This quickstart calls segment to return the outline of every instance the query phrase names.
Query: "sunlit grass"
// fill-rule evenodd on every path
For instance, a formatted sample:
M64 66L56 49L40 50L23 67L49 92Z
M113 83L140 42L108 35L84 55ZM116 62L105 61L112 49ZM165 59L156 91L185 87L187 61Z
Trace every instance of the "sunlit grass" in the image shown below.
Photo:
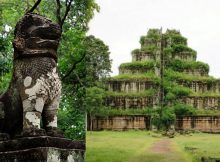
M148 131L127 131L123 132L109 131L102 131L98 132L87 132L87 143L86 158L86 162L177 162L196 162L201 161L201 157L207 157L220 158L220 135L216 134L197 133L189 135L178 135L170 139L166 137L162 137L160 134L156 134ZM163 139L170 141L170 150L165 153L156 153L151 150L152 146L157 142ZM194 148L194 151L188 151L184 148Z

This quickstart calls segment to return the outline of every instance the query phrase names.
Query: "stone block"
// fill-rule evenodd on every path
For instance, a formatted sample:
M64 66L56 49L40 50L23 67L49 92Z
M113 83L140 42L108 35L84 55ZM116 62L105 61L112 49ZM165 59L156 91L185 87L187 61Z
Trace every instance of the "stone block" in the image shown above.
M39 136L41 137L27 137L15 139L14 140L2 141L0 143L0 162L83 162L84 160L84 156L85 146L84 142L80 141L73 141L68 139L62 138L43 136Z

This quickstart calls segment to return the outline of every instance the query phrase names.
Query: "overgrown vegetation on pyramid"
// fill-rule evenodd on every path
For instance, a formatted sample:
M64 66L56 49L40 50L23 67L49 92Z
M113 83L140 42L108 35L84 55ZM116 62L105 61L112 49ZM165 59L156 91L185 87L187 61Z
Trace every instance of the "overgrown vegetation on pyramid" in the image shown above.
M147 114L160 107L161 101L165 109L172 111L177 115L187 115L216 114L220 108L220 80L209 76L209 68L208 64L202 62L196 61L197 54L196 51L188 47L186 38L182 36L180 32L175 30L168 30L164 33L159 29L150 29L147 33L147 35L140 38L141 47L132 51L132 62L121 64L119 68L119 76L111 77L106 83L108 91L105 103L107 107L106 112L110 115L124 115ZM160 97L161 93L161 86L163 91L163 96L162 101ZM163 72L161 75L161 68L163 68ZM163 78L163 82L161 82L161 78Z

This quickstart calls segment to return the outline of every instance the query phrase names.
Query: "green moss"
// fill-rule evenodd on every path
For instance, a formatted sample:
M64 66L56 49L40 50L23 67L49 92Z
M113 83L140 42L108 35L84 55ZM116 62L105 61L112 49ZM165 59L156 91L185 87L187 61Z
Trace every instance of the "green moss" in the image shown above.
M177 60L173 60L169 62L167 66L175 71L183 72L184 70L191 69L201 69L202 71L203 72L208 73L209 71L209 65L205 63L198 61L187 61Z
M125 63L121 64L119 68L121 69L125 69L134 70L134 69L138 70L141 69L139 70L144 69L152 69L152 71L156 63L157 68L159 65L159 63L154 61L135 61L133 62Z
M140 40L140 44L143 46L146 42L149 43L156 43L159 39L160 41L161 36L160 29L149 29L146 36L141 36Z
M147 72L149 73L137 74L120 74L120 75L109 78L109 80L114 81L145 81L147 80L158 83L159 81L159 77L157 76L152 72Z
M198 115L212 116L216 116L220 115L220 110L209 110L201 109L203 110L199 109L200 110L196 109L195 113L196 111L196 115L200 116Z
M186 52L193 52L191 53L195 56L196 55L196 51L191 48L186 46L187 45L179 44L174 44L172 45L171 45L173 49L174 54L175 53Z
M152 113L153 109L153 108L148 107L144 108L136 108L122 109L118 108L118 109L116 108L106 107L102 109L95 115L98 116L109 116L124 115L150 115Z
M219 93L208 91L204 92L193 92L189 95L191 96L202 97L220 97L220 93Z
M124 92L116 92L108 91L107 94L108 97L145 97L152 96L156 95L157 89L150 89L146 90L142 92L135 92L137 93L132 92L128 93Z
M139 49L135 49L130 53L134 54L138 54L141 53L141 50Z
M165 70L165 75L166 79L173 81L185 81L187 82L200 81L204 83L212 83L217 81L217 80L210 76L200 76L190 75L183 73L174 71L170 69L166 69L168 70Z
M170 42L173 46L174 44L177 45L187 45L187 39L181 35L179 31L173 30L169 30L164 34L164 38L168 41L168 40L172 42Z

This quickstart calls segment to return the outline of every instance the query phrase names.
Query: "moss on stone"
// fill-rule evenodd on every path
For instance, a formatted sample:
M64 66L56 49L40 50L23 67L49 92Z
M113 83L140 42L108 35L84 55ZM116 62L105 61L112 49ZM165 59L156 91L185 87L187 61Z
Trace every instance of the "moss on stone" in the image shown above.
M144 97L155 96L157 92L157 89L150 89L140 92L128 92L130 93L122 92L115 92L109 91L107 92L107 96L112 97Z
M132 70L137 69L135 70L141 69L139 70L144 69L152 69L153 71L154 66L155 66L159 67L159 63L154 61L135 61L133 62L125 63L121 64L119 68L122 69L127 69Z

